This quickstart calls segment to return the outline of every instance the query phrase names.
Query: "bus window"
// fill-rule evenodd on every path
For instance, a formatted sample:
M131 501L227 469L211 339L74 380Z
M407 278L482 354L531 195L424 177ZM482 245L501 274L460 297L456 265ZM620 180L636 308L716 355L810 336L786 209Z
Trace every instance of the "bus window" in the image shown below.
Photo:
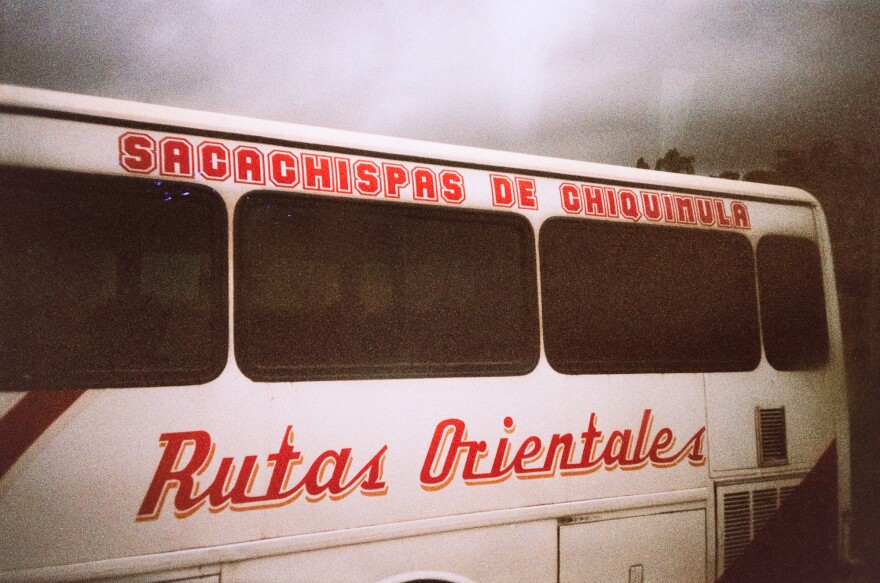
M252 380L280 380L524 374L536 366L539 350L534 234L526 218L513 214L415 205L388 204L270 192L254 192L241 199L236 210L235 247L235 348L239 366Z
M227 353L226 212L220 196L206 187L140 179L4 168L0 170L0 374L2 390L121 387L204 383L216 376L225 364Z
M753 254L748 240L740 234L719 231L640 225L559 217L546 220L540 231L541 281L545 350L552 368L567 374L646 372L742 371L754 369L761 360Z
M757 256L762 328L767 359L774 368L784 371L808 369L820 366L826 362L829 344L821 266L818 247L810 240L791 236L771 235L760 239L757 249Z

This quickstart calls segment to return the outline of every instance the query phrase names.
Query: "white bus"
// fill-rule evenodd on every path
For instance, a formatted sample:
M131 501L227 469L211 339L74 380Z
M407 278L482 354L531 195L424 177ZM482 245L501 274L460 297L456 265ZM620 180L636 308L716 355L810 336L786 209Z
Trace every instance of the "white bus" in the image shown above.
M276 582L667 582L828 577L846 552L849 514L849 435L839 318L825 215L812 195L795 189L372 136L3 85L0 101L0 581Z

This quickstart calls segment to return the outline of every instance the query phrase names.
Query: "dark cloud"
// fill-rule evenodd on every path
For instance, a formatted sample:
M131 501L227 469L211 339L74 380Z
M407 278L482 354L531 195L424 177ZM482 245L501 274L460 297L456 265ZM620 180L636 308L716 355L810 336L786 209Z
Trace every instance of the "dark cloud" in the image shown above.
M652 159L673 145L696 156L698 172L754 168L771 162L774 149L808 142L815 137L838 136L876 141L880 131L880 42L880 8L868 0L840 4L793 2L662 2L615 5L575 1L564 3L281 2L237 3L232 1L99 3L73 2L0 2L0 81L369 132L629 165L641 154Z

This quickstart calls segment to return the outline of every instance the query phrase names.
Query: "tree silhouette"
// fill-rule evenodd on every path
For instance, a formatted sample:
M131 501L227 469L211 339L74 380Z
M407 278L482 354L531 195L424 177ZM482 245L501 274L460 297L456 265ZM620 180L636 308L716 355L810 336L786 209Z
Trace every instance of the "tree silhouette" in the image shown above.
M658 159L655 165L655 170L658 170L677 173L694 174L694 156L682 156L675 147L667 151L662 158Z
M695 174L694 167L695 156L682 156L676 148L667 151L662 158L657 160L654 169L669 172L689 174ZM645 161L644 157L640 157L636 163L636 168L646 169L650 169L650 165Z
M779 173L774 170L759 169L747 171L743 176L744 181L763 183L766 184L783 184L783 180Z

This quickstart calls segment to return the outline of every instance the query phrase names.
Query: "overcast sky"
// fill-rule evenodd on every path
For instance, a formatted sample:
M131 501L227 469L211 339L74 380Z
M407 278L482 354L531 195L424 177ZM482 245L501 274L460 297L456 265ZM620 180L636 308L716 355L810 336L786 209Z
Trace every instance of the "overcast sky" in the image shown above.
M820 137L855 137L880 142L880 2L869 0L842 2L635 2L575 0L566 2L406 1L312 2L205 0L194 2L48 2L0 0L0 82L11 83L351 130L626 165L642 155L652 162L671 146L696 157L698 174L766 167L779 147L801 147Z

